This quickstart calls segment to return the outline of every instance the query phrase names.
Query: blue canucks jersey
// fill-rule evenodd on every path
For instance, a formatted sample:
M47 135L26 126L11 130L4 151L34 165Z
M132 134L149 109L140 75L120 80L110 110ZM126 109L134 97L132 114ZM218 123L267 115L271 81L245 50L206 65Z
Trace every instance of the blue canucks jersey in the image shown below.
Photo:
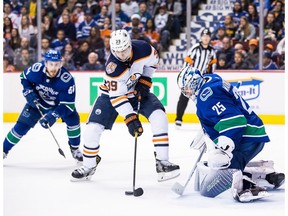
M38 62L27 68L20 74L21 82L23 89L23 93L27 90L32 90L39 95L40 101L40 105L44 110L53 109L58 112L61 117L69 114L75 110L75 84L74 79L68 70L63 67L61 67L57 75L53 78L49 78L46 74L46 68L44 62Z
M268 142L270 141L262 121L254 112L245 100L238 94L237 89L229 83L225 81L217 74L208 74L204 76L204 83L200 90L196 101L197 115L201 123L203 128L213 141L221 135L227 136L233 140L236 145L238 144L250 142Z

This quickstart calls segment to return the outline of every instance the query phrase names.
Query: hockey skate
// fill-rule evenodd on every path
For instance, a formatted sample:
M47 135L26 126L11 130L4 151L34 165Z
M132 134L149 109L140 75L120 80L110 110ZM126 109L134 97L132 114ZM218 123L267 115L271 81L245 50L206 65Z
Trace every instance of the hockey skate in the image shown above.
M3 158L4 160L7 156L7 153L3 152Z
M279 188L285 181L285 174L283 173L279 173L275 172L274 166L274 162L272 161L267 161L262 160L258 161L255 161L249 162L244 170L244 174L250 178L259 186L269 191L269 190L273 190Z
M160 182L172 179L178 177L180 174L180 168L179 166L172 163L168 161L162 160L157 159L156 157L156 153L154 151L154 153L156 160L156 171L158 174L158 181Z
M71 153L73 158L78 162L83 162L83 155L80 151L79 148L76 148L76 149L70 146Z
M232 190L233 198L237 201L243 203L251 202L257 200L267 197L271 195L265 190L267 189L258 186L248 177L244 175L242 175L241 171L238 171L233 174Z
M98 155L96 155L96 166L91 168L85 167L87 166L82 166L73 171L71 175L72 175L72 177L71 181L75 182L78 181L83 181L90 180L93 174L95 173L96 169L96 168L101 160L101 157Z
M175 124L176 129L180 129L182 125L182 121L178 120L177 121L176 119Z
M265 179L271 184L274 185L274 189L276 189L280 187L280 186L284 184L285 180L285 175L284 173L280 173L275 172L268 174Z

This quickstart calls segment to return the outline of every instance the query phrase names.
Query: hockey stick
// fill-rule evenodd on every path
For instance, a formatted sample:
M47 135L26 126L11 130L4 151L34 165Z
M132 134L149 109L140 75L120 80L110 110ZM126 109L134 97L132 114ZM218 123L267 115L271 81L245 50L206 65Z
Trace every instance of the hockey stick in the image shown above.
M136 197L143 195L144 192L142 188L140 187L136 189L135 190L136 174L136 162L137 148L138 132L135 132L135 139L134 154L134 158L133 175L133 191L125 191L125 195L134 195ZM139 116L140 105L141 99L141 95L138 95L137 113L137 116Z
M177 182L173 185L171 189L173 190L171 191L173 191L179 195L182 195L184 191L191 179L197 167L197 163L201 160L202 156L204 153L206 149L206 147L205 147L201 150L200 154L197 159L195 163L193 168L192 169L188 178L184 186L183 186L179 183Z
M65 158L66 158L64 153L62 149L61 149L59 144L50 127L48 123L47 125L49 130L56 143L58 147L58 152ZM39 104L35 99L34 103L36 106L36 107L41 115L42 119L44 116L40 108Z

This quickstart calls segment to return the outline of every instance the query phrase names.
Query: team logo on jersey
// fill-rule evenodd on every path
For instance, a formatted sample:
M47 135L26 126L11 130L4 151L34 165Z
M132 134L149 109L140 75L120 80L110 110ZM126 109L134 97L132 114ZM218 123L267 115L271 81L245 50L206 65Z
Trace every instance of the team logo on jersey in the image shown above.
M96 109L95 113L96 115L100 115L102 111L100 110L102 109Z
M200 99L203 101L206 101L213 93L212 89L210 87L206 87L201 93L200 95Z
M128 79L126 83L128 91L129 90L133 87L131 86L134 86L136 82L137 82L141 75L140 73L135 73L131 75Z
M106 67L106 72L109 74L114 72L117 66L114 62L110 62Z

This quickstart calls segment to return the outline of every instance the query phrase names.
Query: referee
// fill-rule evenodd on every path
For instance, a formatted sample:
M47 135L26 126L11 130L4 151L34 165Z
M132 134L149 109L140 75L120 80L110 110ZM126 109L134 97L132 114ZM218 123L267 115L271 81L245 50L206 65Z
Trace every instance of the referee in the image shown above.
M211 39L211 33L209 29L205 28L206 29L202 30L201 35L200 42L195 44L188 52L188 54L184 60L184 64L183 68L187 66L188 65L190 65L196 68L201 71L202 74L211 73L215 70L216 66L217 59L216 58L216 52L215 50L210 43ZM182 125L182 118L183 116L188 103L189 99L182 94L181 93L177 104L176 117L176 122L175 120L176 127L181 127Z

